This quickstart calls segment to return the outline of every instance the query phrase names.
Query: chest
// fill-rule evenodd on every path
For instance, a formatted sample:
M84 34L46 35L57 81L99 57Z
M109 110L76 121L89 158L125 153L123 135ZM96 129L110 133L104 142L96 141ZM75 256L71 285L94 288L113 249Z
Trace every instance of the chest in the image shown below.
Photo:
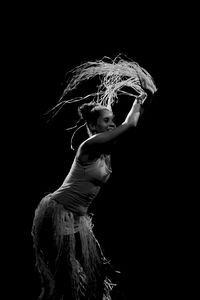
M110 157L102 155L102 156L92 163L88 165L85 169L85 176L91 181L106 182L108 179L112 171L111 168Z

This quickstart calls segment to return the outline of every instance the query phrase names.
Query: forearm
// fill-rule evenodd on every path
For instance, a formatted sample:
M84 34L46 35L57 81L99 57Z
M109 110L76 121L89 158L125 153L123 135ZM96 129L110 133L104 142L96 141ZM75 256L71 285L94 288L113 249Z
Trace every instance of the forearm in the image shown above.
M90 145L99 145L111 143L115 141L120 137L132 127L134 127L133 125L125 121L123 123L111 131L109 131L101 133L94 135L87 140L88 147Z
M124 122L125 123L129 124L132 127L136 127L140 116L141 114L141 107L140 103L135 101Z
M139 119L140 113L140 109L141 107L139 103L135 100L124 122L119 126L109 131L99 133L92 136L88 139L86 140L85 145L90 147L94 145L96 149L100 146L107 146L111 145L115 142L122 136L131 128L132 128L136 127Z

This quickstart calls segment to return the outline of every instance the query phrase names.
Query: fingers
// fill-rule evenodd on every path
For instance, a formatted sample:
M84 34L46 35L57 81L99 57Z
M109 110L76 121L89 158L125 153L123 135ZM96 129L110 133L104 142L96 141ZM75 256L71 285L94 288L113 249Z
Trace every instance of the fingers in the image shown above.
M137 97L136 98L137 101L140 105L143 104L147 97L147 93L143 93L141 94Z

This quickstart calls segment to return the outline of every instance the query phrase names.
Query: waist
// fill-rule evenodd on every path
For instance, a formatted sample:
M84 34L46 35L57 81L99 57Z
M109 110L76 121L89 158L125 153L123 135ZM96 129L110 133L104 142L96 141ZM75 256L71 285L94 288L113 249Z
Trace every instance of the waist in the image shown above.
M40 209L44 211L48 208L53 208L53 210L50 210L52 213L53 218L55 222L55 226L58 226L58 231L60 235L64 235L73 234L80 231L84 231L84 228L90 231L92 228L92 216L87 215L87 210L83 208L83 214L80 215L79 213L68 210L61 204L56 201L52 195L53 194L48 194L48 195L44 197L41 201L40 205Z
M77 204L73 203L75 202L70 202L65 199L64 199L57 197L53 197L52 200L59 204L61 204L65 210L69 211L78 216L82 216L87 215L88 209L88 207L86 206L81 205Z
M94 198L95 198L99 191L100 187L96 187L88 192L89 191L81 191L77 189L78 188L74 189L72 187L62 186L57 190L51 194L53 200L63 205L65 209L69 210L80 215L84 215L87 213L88 209Z

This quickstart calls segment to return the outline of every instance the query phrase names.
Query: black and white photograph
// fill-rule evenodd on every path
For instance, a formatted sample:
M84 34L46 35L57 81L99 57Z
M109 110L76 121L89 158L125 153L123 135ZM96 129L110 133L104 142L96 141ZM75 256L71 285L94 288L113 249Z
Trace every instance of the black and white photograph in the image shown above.
M178 190L177 175L180 162L180 154L177 148L179 127L174 126L176 118L174 92L177 88L174 74L178 71L173 65L179 52L174 43L174 36L180 36L179 27L170 27L169 20L174 23L174 11L164 7L159 7L159 14L152 5L119 3L109 7L100 2L85 5L78 3L62 6L50 4L27 9L23 23L20 27L22 31L21 37L16 36L16 44L19 54L17 61L19 68L21 92L19 96L23 102L19 121L23 137L21 155L23 159L19 162L23 176L17 178L21 200L18 208L19 230L23 240L20 248L19 263L23 271L17 281L17 288L22 291L21 298L29 300L96 300L165 299L179 298L179 292L183 293L185 287L180 276L184 271L182 247L179 243L184 234L181 211L184 204Z

